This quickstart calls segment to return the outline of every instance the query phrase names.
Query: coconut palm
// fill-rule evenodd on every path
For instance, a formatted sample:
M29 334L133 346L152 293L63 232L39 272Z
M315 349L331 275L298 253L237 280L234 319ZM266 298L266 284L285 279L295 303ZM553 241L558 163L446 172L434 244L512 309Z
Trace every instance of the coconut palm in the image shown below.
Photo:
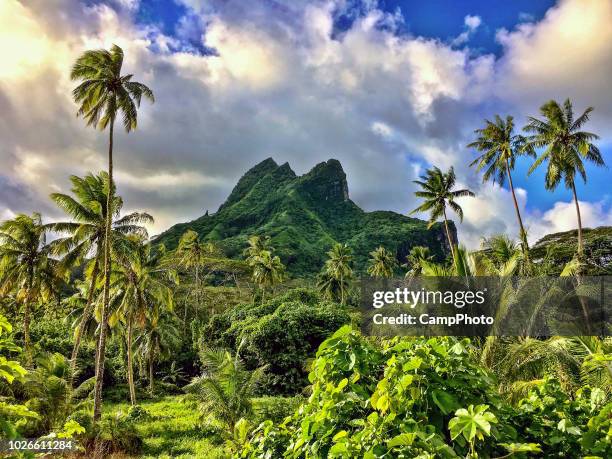
M133 345L134 327L145 327L147 316L158 316L160 307L171 311L173 307L173 292L169 285L178 283L178 274L163 263L164 250L153 251L151 245L145 243L141 238L131 238L131 244L127 245L127 250L117 256L117 266L111 277L111 295L119 301L118 307L109 317L109 324L112 326L120 320L126 324L127 373L131 405L136 404L136 396L133 372Z
M285 268L278 256L274 256L270 250L263 250L256 256L250 256L248 259L248 263L252 270L252 279L259 287L262 291L262 302L264 301L266 288L272 288L284 279L285 272Z
M256 388L264 373L265 368L259 368L253 371L246 370L238 355L232 356L228 351L204 349L199 355L205 371L201 376L196 378L184 388L191 398L198 402L202 417L212 416L215 420L222 423L231 431L241 418L249 418L253 413L252 399L255 394Z
M153 395L154 387L154 367L156 362L166 359L172 356L174 352L180 348L181 340L181 332L177 326L175 317L166 311L160 309L159 313L154 312L149 314L135 341L135 345L137 350L137 355L142 367L146 365L148 374L149 384L149 391Z
M506 393L512 398L523 396L527 390L546 376L551 376L558 380L567 389L572 391L583 385L600 388L608 394L612 394L612 365L609 357L612 353L612 339L592 336L579 336L563 337L558 336L545 339L526 338L498 340L496 352L498 357L483 362L494 371L502 382L500 387L501 393Z
M345 305L350 281L353 276L352 263L353 259L352 255L352 251L347 244L336 243L327 253L328 258L319 277L318 284L319 289L328 297L339 299L341 304Z
M504 234L500 234L498 235L494 235L488 238L484 238L481 242L481 247L491 259L498 263L504 263L508 261L518 253L517 243Z
M401 265L409 269L408 270L405 277L413 277L421 274L423 261L430 262L433 260L433 256L432 256L429 248L422 246L416 246L411 249L409 253L406 257L406 264Z
M189 270L193 270L194 276L195 289L189 291L195 294L196 303L199 307L200 300L201 282L201 270L207 260L213 258L217 258L221 256L220 250L211 242L200 242L198 234L192 230L187 230L180 238L176 253L178 260L178 265L183 267ZM185 307L183 324L186 328L187 318L187 301Z
M87 51L79 57L72 68L71 79L82 81L73 91L73 98L79 106L77 114L85 119L88 126L96 127L102 130L108 128L109 132L108 164L109 190L107 197L107 208L111 209L114 195L113 164L114 125L117 117L121 114L125 130L129 132L137 127L137 110L143 96L153 102L154 96L150 88L143 84L132 80L133 74L121 75L124 56L123 51L118 45L113 45L110 50L100 49ZM104 359L106 340L106 327L102 326L99 338L96 367L96 383L94 401L94 423L101 418ZM111 242L112 212L108 212L105 232L104 265L104 298L102 319L106 321L109 301L111 258Z
M437 166L427 170L425 175L419 180L413 182L423 189L414 193L416 197L424 198L425 202L411 212L411 214L418 212L429 212L430 216L428 224L429 229L433 226L440 217L444 218L445 229L452 255L454 260L456 261L455 247L450 233L446 211L447 204L459 217L461 222L463 219L463 210L455 201L456 198L466 196L475 197L473 192L467 189L453 190L456 182L456 176L452 166L447 173L443 173Z
M0 295L4 296L10 292L14 292L16 302L23 304L23 321L24 343L27 364L32 364L32 348L30 334L31 312L32 308L37 302L48 300L50 296L56 294L58 285L61 281L60 270L56 261L50 257L51 248L47 243L47 227L43 225L40 213L35 213L31 216L21 214L0 224Z
M250 257L255 257L259 255L262 251L266 250L272 253L274 252L274 248L271 245L271 240L269 236L265 236L253 235L248 240L248 246L244 249L243 254L247 258L247 262Z
M370 253L370 263L367 269L368 274L374 277L392 277L396 266L397 266L397 262L393 254L382 246L380 246Z
M514 134L514 121L512 116L507 116L505 120L496 114L495 121L485 120L485 127L474 131L478 136L475 141L467 145L468 148L473 148L483 153L469 165L476 166L477 171L485 170L483 177L483 183L489 180L502 186L507 176L519 225L521 243L524 255L528 258L528 245L526 232L523 223L517 201L511 173L515 165L516 158L522 155L535 156L535 152L525 137L519 134Z
M525 131L532 133L529 138L530 145L534 148L545 148L539 156L529 170L529 175L544 162L548 162L545 180L545 186L547 190L554 190L563 179L566 188L572 191L576 209L578 228L578 256L582 258L583 250L582 226L580 209L575 184L576 174L580 175L586 184L587 178L584 161L589 161L599 166L605 166L603 158L597 146L592 143L599 138L596 134L580 130L586 123L593 108L589 107L578 117L574 118L572 103L567 98L562 107L558 102L552 100L541 106L540 112L544 119L528 117L528 124L524 127Z
M89 173L85 177L71 176L72 195L57 193L51 194L51 199L70 216L72 221L48 224L48 229L69 235L52 242L54 254L63 255L62 264L68 269L90 258L86 272L89 283L86 302L79 322L75 332L73 350L71 358L71 374L75 373L75 365L84 331L90 321L93 310L93 301L104 256L104 243L108 213L109 176L105 171L95 175ZM135 212L119 218L123 202L120 196L113 196L111 217L113 222L111 246L117 239L130 235L147 236L147 231L141 224L154 222L149 214Z

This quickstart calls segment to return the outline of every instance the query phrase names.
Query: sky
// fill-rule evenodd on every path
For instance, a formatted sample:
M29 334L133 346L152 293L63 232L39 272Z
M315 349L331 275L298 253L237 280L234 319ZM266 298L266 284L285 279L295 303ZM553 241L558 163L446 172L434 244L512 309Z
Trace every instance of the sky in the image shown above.
M460 186L475 190L477 197L460 200L465 215L458 238L470 248L477 248L481 238L502 232L518 234L510 190L486 182L468 165L477 155L465 147L473 138L473 131L497 114L514 116L518 130L548 99L572 99L575 112L595 107L587 128L600 136L598 144L608 164L612 164L612 0L516 0L511 2L435 0L423 1L377 0L44 0L0 1L0 193L0 220L40 210L48 222L66 218L47 197L53 192L69 192L69 176L106 168L107 134L85 126L71 97L70 66L84 50L119 44L125 51L124 71L154 89L156 104L142 103L137 131L115 135L116 185L125 202L125 211L147 211L156 218L151 234L217 209L245 171L268 156L280 163L287 161L299 175L328 158L338 158L346 171L351 199L366 210L391 210L406 214L417 206L413 181L429 167L455 168ZM513 177L530 240L534 242L544 234L576 228L576 217L571 194L561 186L553 192L543 190L544 169L527 176L531 160L520 160ZM589 184L577 183L584 226L612 225L611 171L588 164Z

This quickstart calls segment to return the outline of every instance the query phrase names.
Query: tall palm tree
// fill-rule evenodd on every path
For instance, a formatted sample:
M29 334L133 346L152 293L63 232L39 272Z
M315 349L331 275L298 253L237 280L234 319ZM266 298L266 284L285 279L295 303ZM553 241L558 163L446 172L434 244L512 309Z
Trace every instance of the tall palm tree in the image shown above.
M93 301L104 256L106 225L109 213L108 206L109 175L101 171L98 175L88 174L84 177L70 176L72 196L60 193L51 193L51 199L70 216L72 221L47 224L50 230L69 235L53 241L52 245L54 254L63 255L62 264L67 268L80 263L90 257L90 267L87 271L89 282L86 302L78 325L75 331L74 342L71 360L71 374L75 374L77 357L84 331L88 324L93 312ZM123 202L120 196L113 196L111 217L113 221L111 248L119 238L130 235L147 236L147 231L141 224L154 222L149 214L135 212L119 218Z
M30 334L31 310L36 301L45 301L52 295L56 294L61 272L58 268L57 261L50 257L50 247L47 243L47 227L42 223L41 214L35 213L32 216L21 214L0 224L0 295L3 296L14 291L16 301L23 305L23 321L24 343L27 364L32 365L32 350Z
M502 186L507 178L509 183L520 231L520 236L523 252L527 259L529 250L526 233L521 216L517 201L511 172L514 168L517 157L523 155L535 156L535 152L525 137L519 134L514 134L514 121L512 116L507 116L505 120L496 114L495 121L485 120L485 127L474 131L478 137L475 141L467 145L468 148L474 148L483 153L469 165L476 166L477 171L484 169L483 182L490 180Z
M158 315L154 313L149 315L144 325L141 329L135 343L140 362L148 367L149 390L152 394L154 390L154 366L156 361L169 358L172 354L180 348L181 338L181 333L175 322L175 317L168 312L160 311Z
M320 290L330 297L335 297L337 294L342 305L346 304L347 292L349 287L349 283L353 276L352 263L353 259L352 255L352 251L347 244L336 243L327 253L328 257L323 268L323 270L319 277L318 286Z
M374 277L392 277L396 266L397 266L397 262L393 254L382 246L380 246L370 253L370 263L367 269L368 274Z
M456 198L466 196L476 196L473 192L467 189L453 190L456 180L454 169L451 167L448 172L444 173L437 167L427 170L425 175L418 181L413 181L423 189L414 193L416 197L424 198L425 202L411 212L411 214L418 212L430 212L430 217L427 228L431 228L441 216L444 218L445 229L453 258L456 263L456 257L454 245L450 234L446 212L447 205L458 215L461 222L463 219L463 210L455 201Z
M111 292L113 297L118 297L119 306L109 318L109 322L111 326L119 320L125 322L127 330L126 338L127 358L127 373L131 405L136 404L136 396L133 372L133 346L134 326L144 327L148 316L154 316L159 315L159 307L172 311L173 305L173 292L169 285L178 283L178 274L163 263L164 250L153 251L150 244L145 244L141 238L132 238L125 252L117 256L118 260L117 266L111 277Z
M117 116L121 113L125 130L129 132L137 127L137 110L143 96L153 102L154 96L150 88L143 84L132 80L133 75L129 74L125 75L121 74L124 57L123 51L118 45L113 45L110 50L100 49L87 51L78 58L71 71L71 79L82 81L73 91L74 100L80 106L77 114L85 119L88 126L97 127L102 130L109 128L108 170L109 177L107 203L107 208L112 209L111 203L114 195L113 168L113 142L114 126ZM99 338L96 367L96 381L94 401L94 423L101 418L104 359L106 340L106 327L102 326ZM112 221L112 212L108 212L105 233L104 266L104 300L102 320L106 320L109 301L111 258L111 244L110 240Z
M270 250L263 250L256 256L250 256L248 259L248 263L252 270L252 280L258 285L262 292L262 302L264 301L265 297L266 288L272 288L283 280L285 275L285 268L278 256L274 256Z
M584 160L592 162L598 166L605 166L603 158L597 146L592 143L599 138L596 134L580 130L586 123L593 108L589 106L578 118L574 118L572 102L567 98L562 107L558 102L552 100L541 106L540 112L544 119L528 117L528 124L524 127L525 131L532 133L528 139L533 148L545 148L529 170L529 175L544 162L548 161L545 183L546 190L554 190L563 179L566 188L572 190L576 210L578 226L578 254L581 259L583 252L582 223L575 183L575 179L577 172L586 184L587 177L584 165Z
M199 240L198 233L192 230L187 230L181 237L176 252L179 265L189 270L193 270L195 287L191 292L195 293L196 304L199 306L200 301L201 281L200 270L208 259L221 257L222 255L217 247L211 242L204 243ZM185 302L185 307L183 325L185 329L187 322L187 302Z

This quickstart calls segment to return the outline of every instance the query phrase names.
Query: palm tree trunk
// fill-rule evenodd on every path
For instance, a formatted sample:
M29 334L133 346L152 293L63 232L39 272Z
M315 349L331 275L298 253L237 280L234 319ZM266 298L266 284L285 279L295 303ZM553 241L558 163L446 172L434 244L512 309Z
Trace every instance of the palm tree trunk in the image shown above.
M30 333L31 313L30 309L31 307L31 302L33 286L33 267L29 265L28 270L27 293L25 296L24 307L24 317L23 321L24 333L24 346L27 366L32 366L32 354Z
M128 317L127 336L127 344L128 376L128 381L130 396L130 401L132 405L136 405L136 396L134 383L133 366L132 344L133 328L133 321L132 317Z
M529 260L529 250L526 232L524 228L516 197L511 174L509 160L506 158L507 173L511 191L514 205L519 225L520 231L520 237L522 245L523 250L523 254L527 263Z
M93 312L93 295L94 293L99 271L99 257L96 255L91 276L92 276L88 293L87 302L82 317L81 321L77 329L74 341L73 349L71 357L70 386L72 389L72 385L76 368L78 354L85 328Z
M153 342L151 342L151 344L149 348L148 356L149 372L149 390L152 396L153 393L154 387L154 383L153 362L153 348L154 350Z
M24 318L23 322L24 332L24 345L26 357L26 362L28 366L32 366L32 354L30 332L31 313L30 308L30 294L28 293L25 300L24 307Z
M578 226L578 254L581 259L583 255L583 245L582 228L581 215L575 185L572 181L572 190L576 209Z
M101 318L101 327L99 337L95 376L94 401L94 407L93 420L94 424L100 420L102 412L102 396L106 339L107 333L107 322L109 309L110 287L111 245L111 230L113 214L112 203L114 193L113 174L113 139L114 119L110 121L109 139L108 162L109 188L107 198L107 218L105 232L104 267L104 280L103 302Z
M456 264L456 258L455 254L453 241L452 241L449 228L448 223L447 217L445 209L443 210L444 216L444 221L446 233L449 243L453 260Z

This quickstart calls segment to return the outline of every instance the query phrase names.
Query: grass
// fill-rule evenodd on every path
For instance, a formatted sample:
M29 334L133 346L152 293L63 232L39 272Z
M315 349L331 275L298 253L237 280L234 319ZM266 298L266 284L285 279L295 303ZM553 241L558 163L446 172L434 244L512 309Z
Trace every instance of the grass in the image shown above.
M141 458L196 458L219 459L228 457L222 445L216 444L211 435L199 426L198 420L199 416L197 410L188 404L182 403L182 396L167 396L159 399L143 401L139 403L152 416L148 418L136 421L136 427L144 442ZM105 406L105 412L109 416L114 416L117 412L127 413L130 403L110 403Z

